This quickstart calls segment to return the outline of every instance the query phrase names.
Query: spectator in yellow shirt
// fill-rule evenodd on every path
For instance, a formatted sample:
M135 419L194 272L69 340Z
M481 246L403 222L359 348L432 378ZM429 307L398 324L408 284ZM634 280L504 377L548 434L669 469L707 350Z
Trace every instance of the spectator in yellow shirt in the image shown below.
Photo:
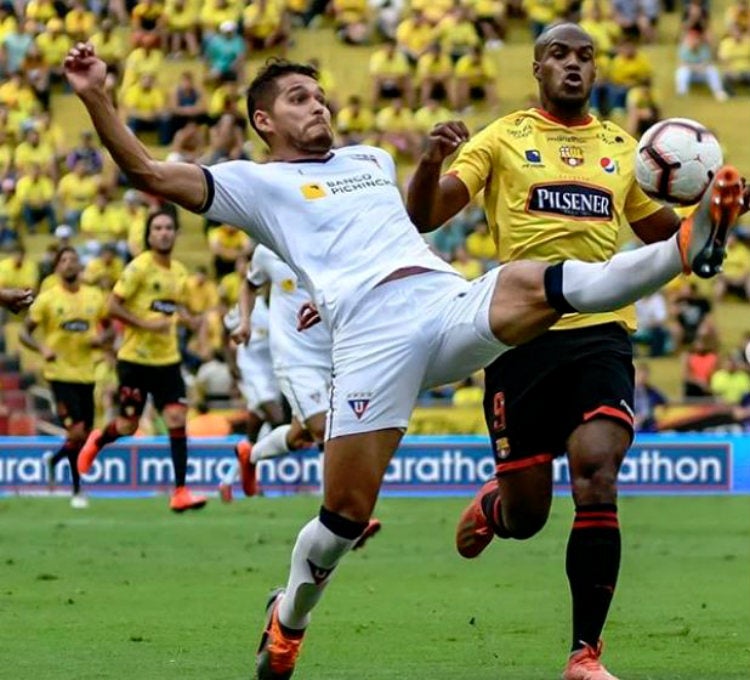
M434 40L434 29L422 11L413 11L411 15L402 21L398 26L396 32L396 39L399 49L404 53L411 64L415 65L420 56L427 50Z
M32 44L27 52L23 62L22 69L25 79L37 101L43 111L49 111L50 105L51 69L44 56L36 44Z
M480 261L471 257L463 246L458 246L454 251L451 265L463 275L466 279L471 280L478 278L484 273L484 267Z
M127 255L127 249L125 242L127 235L127 230L123 223L122 210L111 203L109 190L106 186L100 185L97 190L92 204L85 207L81 215L79 227L82 238L103 242L115 241L122 242L121 250L122 254Z
M64 31L64 25L63 21L55 16L47 21L46 30L40 33L35 39L35 43L39 48L50 68L53 80L58 82L63 80L63 61L73 43L71 39Z
M723 358L720 368L714 372L710 379L710 386L712 394L721 402L727 404L738 405L750 391L750 376L740 356L731 353Z
M451 81L453 77L453 65L449 56L444 53L439 43L435 42L428 49L417 61L416 70L416 80L419 91L419 100L420 104L426 103L428 99L436 99L441 101L452 96Z
M725 25L728 29L735 25L743 32L750 31L750 2L747 0L735 0L726 8L724 17Z
M731 95L735 94L738 87L750 87L750 32L742 30L738 24L733 24L729 29L727 36L720 41L718 49L718 61L723 74L724 89Z
M632 39L627 38L620 45L616 55L609 64L609 83L607 89L608 102L611 109L624 112L626 104L627 93L632 88L652 77L653 67L649 60Z
M369 61L369 71L372 87L372 100L375 105L382 99L401 98L408 102L413 102L413 93L411 85L411 69L408 59L397 47L396 41L392 39L386 39L383 46L373 52Z
M101 176L89 174L85 160L79 160L74 166L73 170L61 178L57 188L57 196L64 221L76 230L80 221L82 212L91 204L95 197L101 181Z
M221 31L221 24L230 22L235 25L235 30L241 16L241 11L237 3L226 0L205 0L202 6L199 17L199 22L202 29L204 42L209 38Z
M136 134L146 131L156 131L158 136L158 144L165 145L171 141L170 136L169 116L166 107L166 97L161 88L157 86L154 76L149 73L144 73L138 83L129 87L124 94L122 106L127 126Z
M245 98L240 90L238 80L236 75L232 73L228 73L220 78L220 82L211 95L208 104L207 114L211 124L217 123L220 118L225 115L231 115L238 121L245 121Z
M156 35L147 34L138 38L135 49L128 55L124 66L122 88L122 92L126 92L130 86L138 83L142 75L149 74L156 78L163 69L164 54L158 49L159 39Z
M364 105L359 95L351 95L346 104L338 113L336 117L336 132L338 133L341 145L350 145L363 143L365 139L373 133L375 121L373 111Z
M173 57L180 57L184 47L189 57L194 58L198 56L200 50L198 36L198 16L195 3L190 0L167 0L164 10L164 20L166 25L168 40L168 54Z
M216 283L209 277L207 268L201 265L197 267L195 272L189 276L186 284L187 290L187 305L190 312L195 315L201 315L219 308L219 291Z
M0 5L0 45L3 43L4 39L8 34L17 32L18 27L18 23L15 16L8 5Z
M488 226L486 221L482 220L474 226L473 231L466 237L465 246L466 251L469 256L481 262L484 268L488 269L492 264L497 262L498 256L497 245L492 235L489 231Z
M714 298L719 303L729 292L745 300L750 300L750 249L744 242L740 241L736 234L730 234L726 246L726 255L722 267L722 272L714 278Z
M241 289L244 285L247 273L248 256L243 253L238 256L235 260L233 270L220 278L219 291L221 302L225 309L229 309L237 303L239 299Z
M505 39L507 28L506 19L507 9L504 0L474 0L470 4L473 11L475 24L485 46L489 50L495 50L501 48Z
M215 272L218 279L235 271L235 262L240 257L249 257L253 244L249 236L243 231L232 225L223 224L214 228L209 232L208 239L209 248L213 258Z
M38 268L35 262L26 257L27 253L25 248L21 242L14 244L8 257L0 261L0 288L15 288L28 289L36 291L39 284L39 275Z
M64 20L65 30L68 36L75 42L87 42L96 29L96 17L94 13L88 9L85 0L73 0L72 7L65 16Z
M532 39L536 40L547 27L554 22L563 17L567 9L567 4L566 0L523 0L522 5L528 20L529 28L531 32Z
M55 195L55 186L50 177L44 174L39 164L31 163L28 174L21 177L17 183L16 192L21 205L22 217L28 233L35 233L37 224L42 221L47 220L49 234L53 233L57 223L53 202Z
M51 19L58 16L57 11L52 0L30 0L26 3L25 10L25 18L34 22L39 25L43 25Z
M13 112L15 120L25 123L38 111L39 101L27 79L24 71L20 70L11 74L0 86L0 102ZM32 44L27 52L22 63L22 68L26 65L29 54L33 54L34 45Z
M267 50L278 46L281 56L286 56L290 31L283 5L277 0L250 0L242 15L244 36L250 51Z
M416 132L412 112L406 107L401 99L394 99L390 105L385 107L378 112L375 118L375 126L378 133L378 144L395 154L401 154L412 160L416 160L416 156L419 150L419 136Z
M112 19L106 18L101 21L99 30L92 35L89 39L94 48L97 55L100 58L106 63L108 72L112 74L118 75L122 72L121 64L125 59L127 55L127 50L120 36L114 29L114 23Z
M84 282L90 285L96 286L105 291L111 291L122 272L124 268L124 263L117 255L117 246L113 243L104 243L101 248L100 255L90 260L86 266L83 273L83 278Z
M454 106L457 110L463 110L469 105L470 101L480 101L486 99L491 106L496 106L498 102L496 84L498 74L494 62L485 54L482 45L474 46L470 53L460 58L454 68L454 91L452 99Z
M0 247L3 247L18 240L18 227L20 223L21 213L21 205L16 193L16 184L13 179L6 177L0 184Z
M439 23L436 27L436 34L439 38L443 52L449 55L454 63L467 54L475 47L481 44L480 36L467 8L461 5L455 5Z
M413 117L415 130L421 134L424 139L437 124L454 119L455 117L451 110L441 104L438 100L432 99L428 99L424 106L420 108L415 112Z
M122 203L120 207L120 215L124 228L127 232L127 240L128 252L133 259L144 250L144 240L146 229L146 223L148 216L148 209L139 192L135 190L131 189L125 192Z
M334 25L337 37L345 43L352 45L361 45L367 42L370 34L370 20L367 0L332 0L334 19Z
M628 132L637 139L649 128L661 119L660 109L650 78L641 84L630 89L627 95L626 102L627 123L626 127Z
M145 36L151 35L157 38L160 44L161 38L161 32L164 10L162 4L156 0L142 0L132 8L131 17L131 37L135 44Z

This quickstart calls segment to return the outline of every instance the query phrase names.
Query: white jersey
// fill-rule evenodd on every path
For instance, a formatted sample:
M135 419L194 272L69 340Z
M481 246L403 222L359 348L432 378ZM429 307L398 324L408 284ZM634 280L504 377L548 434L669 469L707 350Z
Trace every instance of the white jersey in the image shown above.
M270 345L269 340L269 331L270 315L269 308L265 300L262 296L258 296L250 318L250 339L247 346L249 350L258 351L269 350Z
M332 345L330 330L322 323L301 332L296 330L298 310L301 306L311 301L311 296L299 285L297 277L293 270L272 251L262 245L258 245L253 254L247 279L253 286L259 287L270 281L269 324L270 346L274 369L277 373L304 366L330 370Z
M311 294L323 318L333 329L351 313L359 300L393 271L414 266L461 275L431 251L409 218L398 188L394 162L387 152L370 146L351 146L332 151L328 159L315 161L253 163L248 161L230 161L203 169L209 185L205 214L209 219L238 226L273 251L294 270L303 285Z

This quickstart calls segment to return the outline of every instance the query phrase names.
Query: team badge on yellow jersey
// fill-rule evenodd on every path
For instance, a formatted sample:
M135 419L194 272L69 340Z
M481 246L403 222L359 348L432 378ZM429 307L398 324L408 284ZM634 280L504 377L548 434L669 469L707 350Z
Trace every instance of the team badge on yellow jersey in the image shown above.
M560 149L560 156L562 161L571 167L578 167L584 163L584 153L582 148L578 146L562 146Z

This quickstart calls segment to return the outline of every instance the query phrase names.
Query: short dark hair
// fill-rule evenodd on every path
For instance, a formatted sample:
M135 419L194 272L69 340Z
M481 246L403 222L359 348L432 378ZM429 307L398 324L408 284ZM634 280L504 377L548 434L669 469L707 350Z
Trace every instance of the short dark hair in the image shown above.
M71 252L78 256L78 254L75 248L71 246L65 246L57 250L54 257L52 265L55 272L63 256L67 253Z
M315 67L310 65L278 58L269 58L250 84L247 94L247 111L250 124L259 136L264 139L263 135L257 128L254 121L254 113L259 109L270 109L278 94L277 82L279 78L292 74L298 74L310 77L317 81L319 77L318 71Z

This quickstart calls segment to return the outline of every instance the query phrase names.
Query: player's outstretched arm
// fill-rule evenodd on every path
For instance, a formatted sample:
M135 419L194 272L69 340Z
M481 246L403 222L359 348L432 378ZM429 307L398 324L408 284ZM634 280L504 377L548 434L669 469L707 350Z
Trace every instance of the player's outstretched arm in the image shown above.
M420 232L426 232L434 230L460 211L470 200L469 192L461 180L450 175L441 176L443 161L469 139L469 133L464 123L457 121L450 121L435 126L429 134L427 146L420 159L407 191L407 211Z
M79 43L68 52L64 62L65 74L71 86L86 108L103 144L107 148L116 164L127 176L135 188L157 195L192 211L203 209L207 194L206 180L200 167L185 163L169 163L154 160L145 148L121 121L105 89L106 64L95 55L93 48L89 43Z

